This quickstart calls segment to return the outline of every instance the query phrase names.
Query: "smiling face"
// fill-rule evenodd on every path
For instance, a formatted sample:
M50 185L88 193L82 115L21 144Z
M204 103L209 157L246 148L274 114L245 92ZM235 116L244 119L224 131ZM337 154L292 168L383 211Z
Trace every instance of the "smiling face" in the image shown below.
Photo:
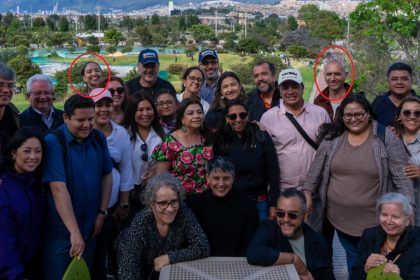
M340 90L340 89L344 88L344 84L347 77L347 74L343 66L340 62L336 61L332 61L326 65L324 73L324 78L327 85L331 90L336 91Z
M221 94L227 101L232 100L239 97L241 90L241 86L237 80L235 78L231 77L226 77L221 83L220 91Z
M5 106L9 104L13 95L14 91L14 87L15 85L14 81L10 80L6 80L2 78L0 78L0 106Z
M202 109L200 105L198 104L189 104L191 105L187 106L184 112L182 120L182 124L187 128L198 129L200 129L203 123L204 119L204 114Z
M364 132L369 128L370 124L369 120L370 116L368 112L357 102L353 102L348 104L347 104L343 111L343 118L344 124L350 133L355 134L360 134Z
M95 108L76 108L73 114L70 118L66 114L62 115L67 126L71 133L77 141L81 141L87 138L93 129L94 124Z
M113 106L118 107L120 107L121 106L123 102L125 97L124 92L124 87L119 81L115 80L114 80L110 82L108 89L112 94L113 102Z
M54 93L50 83L47 81L40 80L32 82L32 90L28 93L28 96L31 107L45 114L49 113L53 105L53 97Z
M418 102L412 102L408 101L403 104L400 115L399 114L399 119L402 123L404 127L404 128L407 132L416 133L419 131L420 127L420 103Z
M98 87L98 85L102 77L102 72L98 65L96 63L90 62L85 66L84 71L82 78L84 82L88 85L88 87L92 89Z
M99 126L107 124L110 122L113 110L113 106L112 105L113 101L111 99L107 98L102 98L102 99L95 103L95 124Z
M15 158L14 169L19 173L25 173L32 172L38 167L41 162L42 156L42 147L40 141L36 137L32 137L27 139L18 149L12 152L12 156Z
M171 225L175 218L179 208L179 198L176 192L170 188L165 186L160 188L159 188L155 194L154 201L151 206L152 211L157 224L164 225ZM162 202L166 202L166 208L162 209L159 205L159 203L165 204ZM178 203L168 203L176 201L178 199ZM172 206L177 205L176 208Z
M150 128L154 119L154 113L152 104L148 101L147 100L143 100L139 102L137 106L137 110L135 114L135 123L136 121L138 127L145 128Z
M205 79L211 84L215 82L219 77L219 65L218 60L211 56L206 56L203 60L199 65L200 69L204 72L205 76Z
M411 89L413 84L413 80L408 71L404 70L394 70L396 71L391 71L388 78L388 83L389 89L391 93L396 95L403 96L408 95Z
M287 198L283 197L280 197L277 202L277 211L289 213L296 214L296 219L291 219L289 215L290 214L284 215L283 219L277 216L277 222L283 235L291 239L299 238L303 234L302 229L302 225L304 218L305 213L302 209L302 205L300 199L297 197L291 197Z
M392 236L400 236L404 232L405 228L409 225L410 221L410 217L405 215L403 211L403 207L401 203L386 203L381 206L379 217L379 223L382 228L386 233L387 235Z
M254 82L259 92L264 94L273 91L275 87L275 83L276 79L275 74L270 71L270 67L267 63L263 63L265 64L255 66L253 69L253 76Z
M199 70L192 70L188 75L183 81L183 82L185 86L185 92L187 92L191 95L194 96L198 96L200 90L203 83L204 78L202 74Z
M246 127L248 120L248 113L245 107L244 107L240 105L234 105L229 108L227 115L225 117L226 121L231 127L233 132L237 134L238 135L242 135Z
M157 99L156 100L156 104L157 110L160 116L165 117L175 117L176 115L177 104L175 98L172 94L168 93L164 93L164 94L159 95Z
M303 105L303 100L302 98L304 90L303 86L293 81L288 80L288 81L283 82L279 87L281 96L283 100L284 105L294 108L298 106Z
M158 76L159 68L159 64L153 63L152 62L144 65L143 66L140 62L138 65L138 71L140 75L140 81L146 84L151 86L152 85L156 82Z
M227 195L230 191L232 189L234 177L234 174L220 170L215 170L211 172L209 173L211 174L206 175L208 185L211 189L212 193L215 197L223 197Z

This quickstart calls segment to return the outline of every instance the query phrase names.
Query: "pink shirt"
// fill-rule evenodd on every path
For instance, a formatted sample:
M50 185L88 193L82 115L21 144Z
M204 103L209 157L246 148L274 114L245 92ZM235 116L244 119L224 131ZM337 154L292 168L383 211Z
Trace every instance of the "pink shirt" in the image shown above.
M278 159L280 172L280 190L292 187L302 187L314 156L316 152L305 140L286 116L286 108L281 99L280 105L269 110L263 114L260 122L264 125L271 136L275 147ZM324 123L331 123L330 118L326 110L319 106L307 103L304 103L304 109L300 115L295 117L298 122L310 137L315 142L319 127Z

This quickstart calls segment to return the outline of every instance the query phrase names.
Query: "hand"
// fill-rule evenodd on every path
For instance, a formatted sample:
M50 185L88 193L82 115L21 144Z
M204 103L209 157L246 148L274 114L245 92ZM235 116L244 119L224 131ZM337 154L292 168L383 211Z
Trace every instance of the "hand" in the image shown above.
M104 221L105 221L105 215L101 214L98 214L96 218L93 232L91 238L92 239L96 238L98 236L102 229Z
M268 219L272 220L276 220L276 207L269 207L269 214Z
M388 129L393 133L397 135L397 131L395 127L393 126L387 126Z
M80 258L83 254L85 246L84 241L79 230L77 232L73 233L70 234L70 238L71 246L69 253L70 257L78 256Z
M293 263L299 276L306 276L308 272L308 271L305 265L298 255L294 254L294 261Z
M125 208L117 207L113 215L116 219L117 221L121 222L127 218L129 214L129 208Z
M161 270L162 266L170 264L169 256L166 254L164 255L162 255L154 259L154 270L158 272Z
M369 269L373 267L377 267L388 261L387 260L386 257L380 254L371 254L366 261L364 268L366 273L367 273Z
M404 175L408 177L413 179L414 178L419 178L420 176L420 167L417 166L411 163L407 165L406 165L403 170L404 171Z
M146 181L150 178L156 175L156 165L154 165L146 171L143 176L143 180Z
M306 210L305 219L306 221L308 217L312 211L312 193L308 191L304 191L305 196L306 200L307 212Z
M395 264L391 262L388 262L385 267L384 270L385 273L394 273L398 275L400 275L400 271L398 265Z
M309 271L307 271L307 275L299 275L300 279L301 280L314 280L313 276L312 275Z

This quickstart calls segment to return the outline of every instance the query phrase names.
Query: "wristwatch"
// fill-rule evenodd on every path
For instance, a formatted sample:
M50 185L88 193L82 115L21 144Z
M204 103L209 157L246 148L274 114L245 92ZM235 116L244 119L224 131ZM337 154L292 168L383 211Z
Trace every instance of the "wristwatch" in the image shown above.
M98 209L97 213L100 214L105 215L103 216L107 216L108 212L107 210L99 209Z
M123 209L128 209L129 207L129 203L122 203L118 206Z

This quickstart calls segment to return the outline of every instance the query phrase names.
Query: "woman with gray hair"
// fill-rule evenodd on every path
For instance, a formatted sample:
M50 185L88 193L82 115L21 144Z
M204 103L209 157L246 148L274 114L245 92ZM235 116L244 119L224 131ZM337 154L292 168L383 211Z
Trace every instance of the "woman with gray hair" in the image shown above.
M184 197L184 191L179 180L168 173L161 173L149 180L143 195L144 209L136 215L130 227L121 233L116 243L119 259L118 278L126 280L135 279L158 279L161 267L165 265L207 257L210 253L209 245L206 236L192 213L182 201Z
M372 268L377 267L385 264L383 271L386 273L395 273L405 280L410 279L420 279L420 228L410 225L413 217L413 210L407 198L403 194L392 192L383 195L378 199L377 206L378 226L367 229L363 232L360 242L358 256L352 270L352 279L366 279L367 272Z

